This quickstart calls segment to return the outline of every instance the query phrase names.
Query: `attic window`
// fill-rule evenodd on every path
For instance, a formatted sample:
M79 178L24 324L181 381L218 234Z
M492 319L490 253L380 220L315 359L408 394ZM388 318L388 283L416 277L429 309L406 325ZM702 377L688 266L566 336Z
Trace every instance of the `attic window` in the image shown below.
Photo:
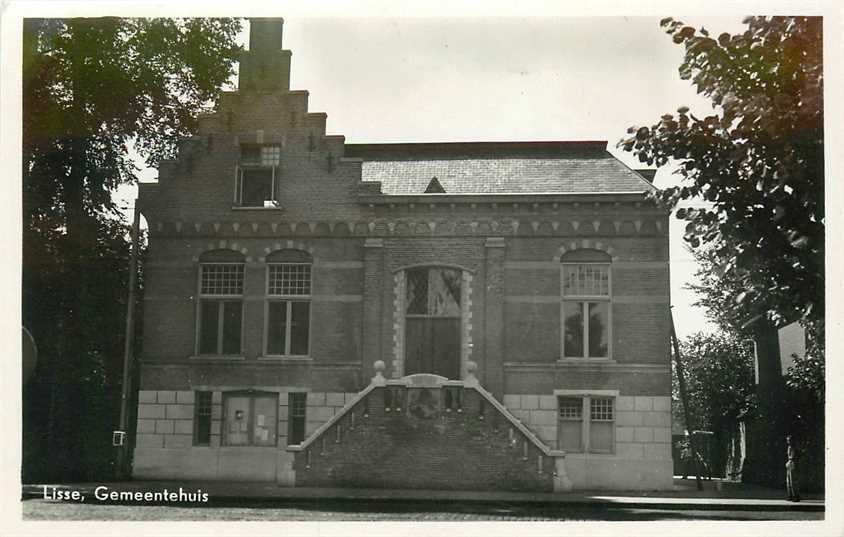
M278 167L280 163L280 145L263 145L251 144L241 146L241 156L236 174L235 195L235 203L240 206L247 207L277 207L277 189Z
M432 177L432 178L427 187L425 191L426 194L433 193L446 193L445 189L442 186L436 177Z

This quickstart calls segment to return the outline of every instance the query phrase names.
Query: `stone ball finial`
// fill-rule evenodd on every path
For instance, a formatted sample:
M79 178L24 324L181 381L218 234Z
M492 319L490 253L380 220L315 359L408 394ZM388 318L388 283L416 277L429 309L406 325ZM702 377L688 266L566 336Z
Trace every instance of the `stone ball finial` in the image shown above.
M471 360L466 362L466 377L464 380L464 385L468 387L475 387L479 386L479 383L475 373L477 370L477 363Z
M375 376L371 380L372 384L379 386L383 386L387 383L383 373L385 369L385 364L383 360L378 360L374 362Z

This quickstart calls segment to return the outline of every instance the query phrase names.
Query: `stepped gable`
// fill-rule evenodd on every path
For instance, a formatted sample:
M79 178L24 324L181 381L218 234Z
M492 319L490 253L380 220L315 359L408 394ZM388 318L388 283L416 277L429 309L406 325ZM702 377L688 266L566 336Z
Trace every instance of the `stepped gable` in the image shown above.
M607 151L605 141L555 141L551 142L489 142L370 144L345 144L345 155L362 160L362 181L367 182L381 182L383 193L389 195L424 194L432 178L436 176L445 193L454 194L640 193L655 191L655 187L638 173L629 168Z

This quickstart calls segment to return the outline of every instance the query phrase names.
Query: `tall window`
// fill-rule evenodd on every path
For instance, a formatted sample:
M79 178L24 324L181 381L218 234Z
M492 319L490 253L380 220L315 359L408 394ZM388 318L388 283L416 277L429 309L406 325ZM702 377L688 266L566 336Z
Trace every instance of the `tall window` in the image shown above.
M558 396L558 444L560 449L571 452L613 453L615 437L614 432L615 425L614 418L614 397L591 395L583 396Z
M241 339L244 269L243 256L237 252L225 250L218 250L204 254L200 261L200 275L198 317L198 353L202 355L235 355L241 353Z
M281 150L280 145L264 145L250 144L241 146L241 156L237 170L235 190L235 201L238 205L246 207L272 207L277 205L277 188Z
M601 251L579 250L566 255L562 260L561 275L562 356L566 358L608 358L610 353L611 299L611 275L609 257Z
M231 446L275 446L277 441L278 398L277 394L258 392L231 392L223 394L223 433L224 445Z
M311 280L311 258L307 252L296 250L281 250L267 256L267 301L265 354L270 355L295 356L305 356L309 355Z
M288 397L288 444L292 445L299 444L304 441L305 437L306 413L306 408L307 394L304 392L289 392Z

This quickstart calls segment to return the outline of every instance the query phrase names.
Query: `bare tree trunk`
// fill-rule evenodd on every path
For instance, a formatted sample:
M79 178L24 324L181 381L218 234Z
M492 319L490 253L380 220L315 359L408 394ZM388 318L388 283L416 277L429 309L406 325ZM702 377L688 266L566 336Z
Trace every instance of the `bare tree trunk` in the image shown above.
M748 435L748 463L743 474L743 480L778 487L784 485L785 473L785 438L788 409L785 403L785 388L782 373L777 329L767 318L761 317L755 321L751 327L754 337L758 409L757 415L750 427Z

